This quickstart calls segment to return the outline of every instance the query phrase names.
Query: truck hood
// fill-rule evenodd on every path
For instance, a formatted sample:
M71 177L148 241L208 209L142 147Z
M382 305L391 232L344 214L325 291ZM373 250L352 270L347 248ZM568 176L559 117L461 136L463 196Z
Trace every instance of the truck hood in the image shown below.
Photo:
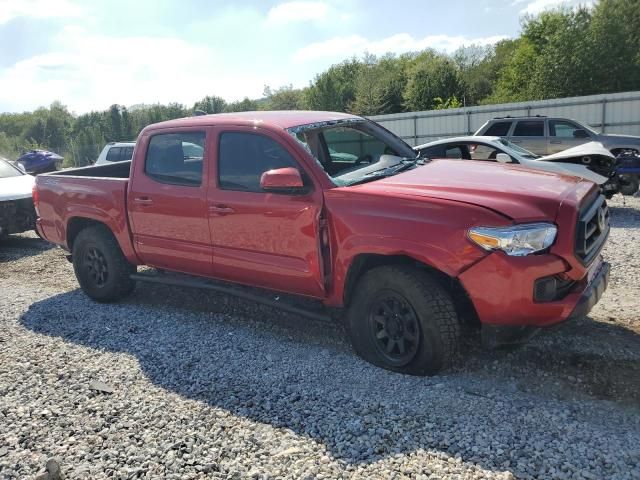
M5 201L16 200L26 198L30 198L32 195L32 189L35 182L35 177L28 175L20 175L18 176L4 178L0 178L0 201Z
M517 221L550 221L554 220L562 200L572 191L581 180L575 177L561 175L509 165L467 160L435 160L423 166L386 178L347 188L364 193L394 197L425 197L436 198L467 203L487 208Z

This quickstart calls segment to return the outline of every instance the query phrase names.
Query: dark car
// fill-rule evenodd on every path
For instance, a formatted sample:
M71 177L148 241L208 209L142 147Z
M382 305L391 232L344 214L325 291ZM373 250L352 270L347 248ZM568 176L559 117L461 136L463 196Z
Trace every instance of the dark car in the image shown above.
M23 166L24 170L28 173L33 175L50 172L58 170L61 164L63 157L53 152L37 149L39 150L31 150L24 153L17 159L17 163Z

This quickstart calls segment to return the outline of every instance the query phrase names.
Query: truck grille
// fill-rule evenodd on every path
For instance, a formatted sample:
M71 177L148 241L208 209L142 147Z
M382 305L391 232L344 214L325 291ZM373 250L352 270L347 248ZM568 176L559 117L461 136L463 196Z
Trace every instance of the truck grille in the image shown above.
M608 207L604 196L600 195L592 201L587 203L585 207L581 209L576 231L576 256L581 260L583 264L588 264L599 254L609 233L610 227L610 216Z

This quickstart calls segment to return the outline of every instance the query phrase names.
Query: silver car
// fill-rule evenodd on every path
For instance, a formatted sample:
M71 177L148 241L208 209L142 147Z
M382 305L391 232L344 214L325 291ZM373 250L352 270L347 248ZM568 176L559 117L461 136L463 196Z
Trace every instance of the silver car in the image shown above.
M533 117L505 117L492 119L485 123L474 135L479 136L495 136L506 138L513 143L538 155L550 155L586 143L595 141L600 143L613 154L617 155L623 151L628 150L640 153L640 137L625 135L599 133L590 127L571 119L539 116Z

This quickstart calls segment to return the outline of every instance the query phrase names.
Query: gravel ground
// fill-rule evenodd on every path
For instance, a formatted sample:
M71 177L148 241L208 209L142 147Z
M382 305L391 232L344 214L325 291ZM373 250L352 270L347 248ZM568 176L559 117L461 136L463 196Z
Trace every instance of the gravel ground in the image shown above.
M93 303L79 291L71 267L62 254L31 235L14 236L0 245L0 478L29 479L43 473L47 459L57 458L67 479L134 478L488 478L615 479L640 478L640 255L640 199L612 200L613 228L604 256L613 264L611 287L588 318L544 332L516 351L481 351L473 334L464 340L465 358L457 367L435 378L406 377L376 368L355 357L339 325L314 322L220 295L155 285L142 285L124 302L107 305Z

